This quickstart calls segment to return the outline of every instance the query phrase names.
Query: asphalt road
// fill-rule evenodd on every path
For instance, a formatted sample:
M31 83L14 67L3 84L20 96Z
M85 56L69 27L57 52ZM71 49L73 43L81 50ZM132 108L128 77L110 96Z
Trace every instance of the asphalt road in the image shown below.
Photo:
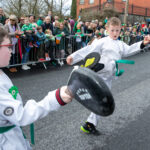
M87 109L74 100L69 104L63 107L59 110L51 113L46 117L40 120L35 123L35 139L36 145L32 148L35 150L150 150L150 131L149 127L150 123L150 59L150 53L146 52L133 56L127 59L135 60L135 65L120 65L120 68L125 70L125 73L121 77L113 82L112 91L113 95L115 99L116 107L115 111L112 116L106 117L101 117L101 118L97 127L101 132L101 136L86 135L80 131L80 126L85 122L87 118L90 113ZM51 66L46 70L41 66L38 65L30 70L26 71L21 70L17 73L13 74L8 73L13 82L18 87L21 95L23 99L24 103L30 99L34 99L39 102L48 92L66 84L70 73L73 67L65 65L65 66L58 68ZM25 133L29 136L28 126L24 128Z

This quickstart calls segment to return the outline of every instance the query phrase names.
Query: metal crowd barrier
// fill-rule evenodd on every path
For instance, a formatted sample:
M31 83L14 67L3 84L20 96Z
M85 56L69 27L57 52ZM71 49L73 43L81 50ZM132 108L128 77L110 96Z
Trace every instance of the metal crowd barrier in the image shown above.
M143 40L145 35L135 35L137 36L133 35L127 35L129 36L126 35L124 36L122 36L120 40L124 41L126 44L131 45L132 44Z
M70 36L62 37L61 40L63 40L62 45L63 43L62 47L64 48L65 54L63 58L57 56L57 52L60 52L60 45L61 41L58 42L58 39L54 39L56 40L51 42L53 43L51 49L53 49L52 56L53 54L53 60L56 60L61 59L65 60L67 56L74 52L82 47L86 46L88 42L87 39L88 38L87 36L83 36L82 39L80 36L78 37L74 35L68 35ZM28 59L24 64L22 61L24 56L26 52L25 46L24 45L23 38L18 38L18 42L15 47L16 47L16 50L14 56L13 54L11 60L12 60L11 64L7 67L18 66L25 64L29 65L27 64L43 63L43 64L46 69L44 62L47 62L51 60L47 60L39 61L37 55L39 50L40 49L36 47L30 48L30 49L28 53ZM137 36L125 36L120 39L121 40L130 45L131 44L135 43L133 42L139 42L137 41L143 40L144 37L142 35L141 37Z

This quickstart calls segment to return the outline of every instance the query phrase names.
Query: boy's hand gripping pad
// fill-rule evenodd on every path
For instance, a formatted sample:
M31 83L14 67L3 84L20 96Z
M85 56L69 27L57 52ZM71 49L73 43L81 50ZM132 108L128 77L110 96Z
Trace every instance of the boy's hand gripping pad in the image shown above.
M96 114L102 116L108 116L112 114L115 108L115 105L113 97L109 89L103 80L94 72L87 68L78 67L73 70L69 78L68 83L68 89L71 95L80 103L88 109L95 113Z

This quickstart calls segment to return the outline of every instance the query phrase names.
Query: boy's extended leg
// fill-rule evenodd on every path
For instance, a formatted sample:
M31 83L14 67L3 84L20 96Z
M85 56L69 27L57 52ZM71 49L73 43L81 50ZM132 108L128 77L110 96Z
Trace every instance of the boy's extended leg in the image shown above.
M96 128L97 125L99 120L100 116L95 114L96 113L91 112L91 113L87 119L87 120L84 125L79 128L84 132L89 134L100 135L100 133ZM112 79L112 77L105 79L104 80L107 85L109 89L111 89Z
M88 118L84 125L82 127L81 125L81 130L86 133L97 135L100 135L100 133L96 128L97 123L100 116L97 115L92 112L91 113Z

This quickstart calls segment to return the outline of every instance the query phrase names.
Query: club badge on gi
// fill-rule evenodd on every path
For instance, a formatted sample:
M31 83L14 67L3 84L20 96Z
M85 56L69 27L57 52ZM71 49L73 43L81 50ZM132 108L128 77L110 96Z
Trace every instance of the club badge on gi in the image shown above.
M83 88L79 88L76 93L81 100L87 100L92 98L90 94L87 89Z
M4 111L4 115L6 116L10 116L14 113L14 109L11 107L7 107Z

